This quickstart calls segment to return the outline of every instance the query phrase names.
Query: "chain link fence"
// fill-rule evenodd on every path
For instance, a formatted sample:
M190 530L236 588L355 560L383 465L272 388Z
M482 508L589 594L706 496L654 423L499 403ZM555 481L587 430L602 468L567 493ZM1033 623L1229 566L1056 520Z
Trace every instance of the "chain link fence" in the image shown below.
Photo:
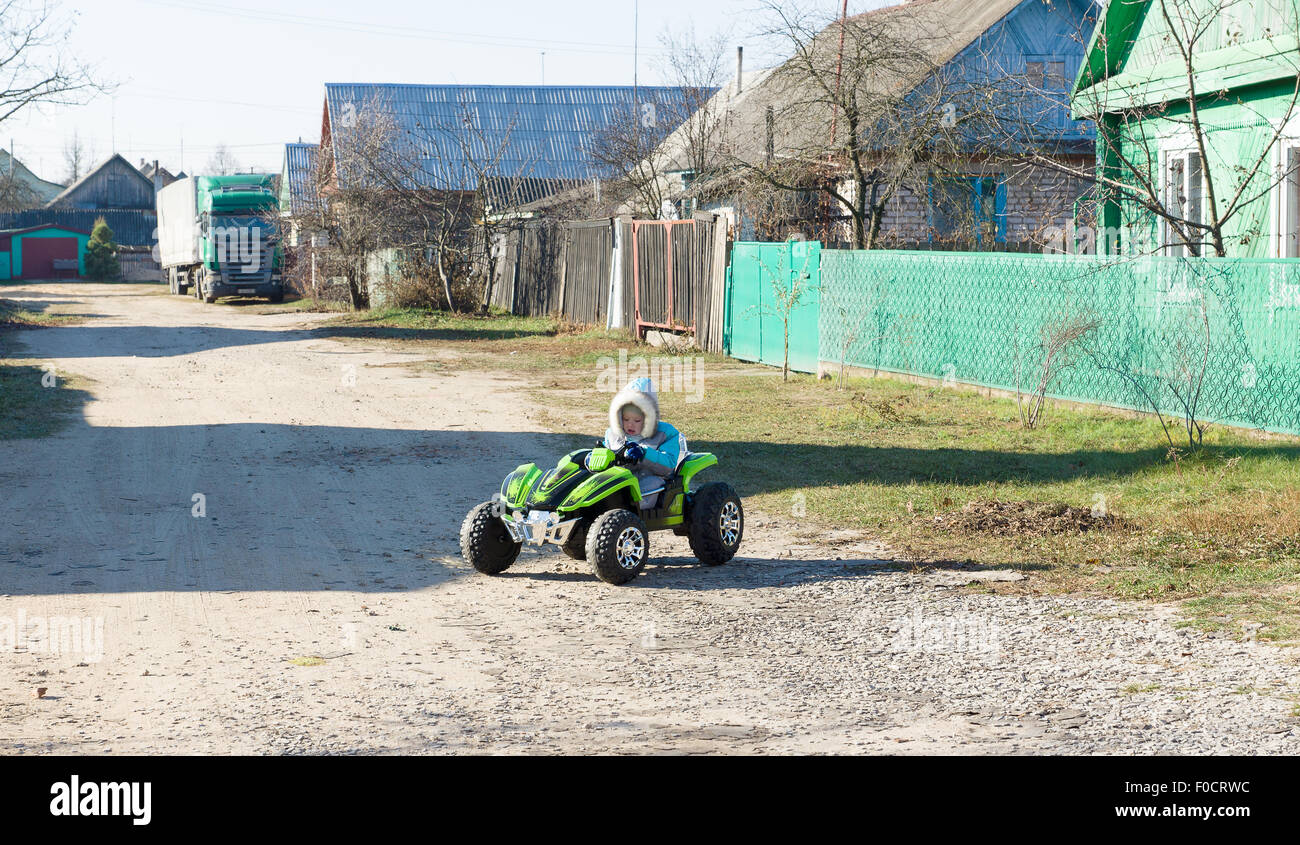
M868 251L827 251L820 253L820 281L815 298L816 320L801 320L791 330L806 334L815 329L820 369L834 371L839 365L929 377L943 381L1030 392L1037 386L1049 351L1060 368L1047 393L1050 397L1150 411L1157 408L1175 430L1188 418L1300 435L1300 261L1276 260ZM757 250L736 250L731 270L733 307L748 299L735 283L764 275ZM754 347L755 321L734 319L728 329L731 348ZM1068 325L1082 335L1065 349L1054 349L1052 338ZM792 346L810 339L791 337ZM796 367L810 372L806 359Z

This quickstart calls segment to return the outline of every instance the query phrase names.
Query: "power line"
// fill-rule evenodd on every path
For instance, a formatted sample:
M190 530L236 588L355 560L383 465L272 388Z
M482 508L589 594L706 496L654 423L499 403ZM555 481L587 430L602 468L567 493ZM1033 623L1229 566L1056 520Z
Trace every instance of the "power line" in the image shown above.
M149 4L215 15L349 32L466 44L477 46L491 46L513 49L537 50L540 46L556 52L594 53L612 55L625 55L631 45L530 38L472 33L459 33L408 26L387 25L360 21L285 13L192 0L142 0Z

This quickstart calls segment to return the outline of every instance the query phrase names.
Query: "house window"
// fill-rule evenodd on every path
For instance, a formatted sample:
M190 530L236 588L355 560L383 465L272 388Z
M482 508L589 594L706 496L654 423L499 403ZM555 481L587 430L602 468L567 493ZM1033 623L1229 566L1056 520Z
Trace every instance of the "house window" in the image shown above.
M1203 221L1204 175L1200 154L1193 150L1168 151L1164 157L1162 206L1177 222L1161 217L1161 244L1164 254L1171 256L1200 256L1203 231L1196 225Z
M930 240L956 244L973 244L977 247L990 248L995 243L1005 243L1005 185L999 176L937 176L930 179L929 190L929 216Z
M1026 63L1026 75L1029 85L1034 88L1044 90L1064 90L1067 84L1065 66L1065 61L1050 57L1030 57Z

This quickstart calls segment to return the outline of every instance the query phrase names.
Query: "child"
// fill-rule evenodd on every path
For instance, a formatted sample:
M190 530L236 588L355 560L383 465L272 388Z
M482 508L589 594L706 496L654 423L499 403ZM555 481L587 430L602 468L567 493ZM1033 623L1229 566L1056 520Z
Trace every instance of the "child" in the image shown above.
M642 496L639 505L642 509L655 507L659 492L664 488L664 479L673 474L687 455L686 439L672 426L659 420L659 409L656 394L651 379L645 377L634 379L614 397L609 410L610 427L605 434L604 443L607 448L617 451L627 448L624 456L631 461L629 468L638 479Z

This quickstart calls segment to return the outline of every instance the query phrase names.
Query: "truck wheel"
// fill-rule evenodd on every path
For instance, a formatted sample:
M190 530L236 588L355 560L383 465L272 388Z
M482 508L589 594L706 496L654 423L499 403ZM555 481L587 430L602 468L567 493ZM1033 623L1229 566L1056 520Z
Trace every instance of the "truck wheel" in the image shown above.
M743 533L744 517L740 498L729 484L722 482L714 482L705 485L694 494L689 515L689 543L696 557L704 564L714 566L727 563L738 551Z
M217 298L210 284L203 290L202 297L202 302L209 304L215 303Z
M489 575L497 575L504 571L516 560L522 544L512 540L496 511L495 502L484 502L471 510L463 522L460 534L460 544L462 555L478 572Z
M284 299L284 295L283 291L270 295L269 299L270 303L277 304L282 303Z
M586 557L598 577L609 584L624 584L636 577L643 569L648 558L649 536L641 517L629 510L617 509L606 512L596 519L589 529L586 544Z

